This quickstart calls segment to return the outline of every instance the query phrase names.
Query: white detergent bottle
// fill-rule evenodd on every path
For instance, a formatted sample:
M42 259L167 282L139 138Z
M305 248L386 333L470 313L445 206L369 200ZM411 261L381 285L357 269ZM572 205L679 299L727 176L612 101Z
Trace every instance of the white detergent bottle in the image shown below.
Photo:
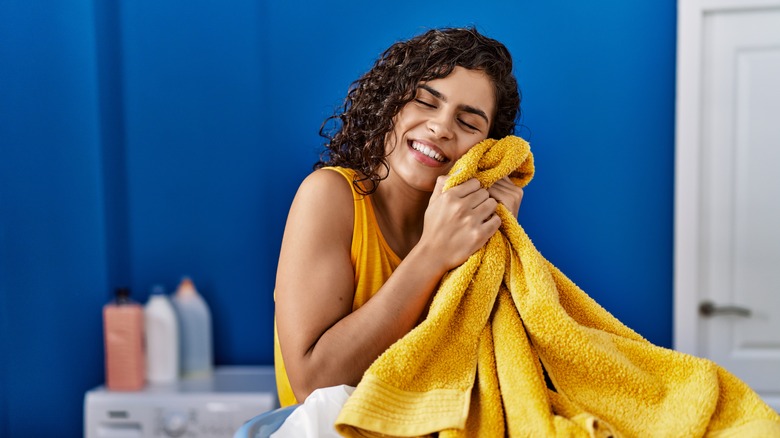
M150 297L144 308L146 342L147 374L147 382L154 384L166 384L174 382L178 379L179 371L179 323L174 309L162 285L155 285L152 289Z
M184 277L172 299L180 324L180 369L182 378L197 378L211 376L213 369L212 327L210 312L206 303L198 293L193 283L189 277Z

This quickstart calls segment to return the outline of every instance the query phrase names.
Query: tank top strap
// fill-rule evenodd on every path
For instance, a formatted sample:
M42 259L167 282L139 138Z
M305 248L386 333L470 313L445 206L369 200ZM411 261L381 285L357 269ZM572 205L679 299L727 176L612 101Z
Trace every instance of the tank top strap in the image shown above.
M351 248L351 258L355 271L355 281L356 289L353 301L353 310L357 309L370 299L385 282L400 263L400 259L388 245L377 222L370 195L366 195L359 192L353 183L356 179L357 174L356 170L340 167L326 167L322 169L332 170L342 175L349 183L353 194L354 204L354 215L353 234Z

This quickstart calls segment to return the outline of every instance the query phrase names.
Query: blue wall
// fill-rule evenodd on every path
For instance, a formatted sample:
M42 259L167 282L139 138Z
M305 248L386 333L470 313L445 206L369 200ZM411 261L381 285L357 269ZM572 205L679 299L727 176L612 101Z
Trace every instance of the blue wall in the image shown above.
M103 357L100 310L115 285L130 284L138 301L145 301L151 284L161 283L172 289L183 274L191 275L213 310L217 364L266 364L272 361L272 293L276 260L286 213L298 182L309 172L321 142L317 134L320 123L341 100L349 83L369 67L378 53L391 43L436 26L473 24L510 47L523 94L522 135L532 143L538 174L526 191L520 219L543 254L616 316L658 345L672 345L672 242L675 1L636 1L569 2L491 1L475 7L473 2L391 2L384 8L356 0L305 5L255 1L129 2L82 0L38 2L7 0L0 4L0 437L47 436L55 427L59 436L81 435L83 392L103 382Z

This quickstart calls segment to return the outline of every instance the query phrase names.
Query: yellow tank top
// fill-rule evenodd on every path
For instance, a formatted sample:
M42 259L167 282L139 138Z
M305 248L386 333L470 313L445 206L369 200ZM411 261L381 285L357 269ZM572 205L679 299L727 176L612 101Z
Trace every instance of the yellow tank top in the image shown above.
M354 221L351 248L351 259L355 273L355 292L352 305L353 311L365 304L381 287L400 263L400 258L394 253L385 240L378 226L371 201L371 197L358 193L352 183L357 172L351 169L336 167L323 168L335 171L344 176L352 190L354 202ZM281 354L278 336L274 323L274 355L277 390L281 406L283 407L299 403L296 399L291 388Z

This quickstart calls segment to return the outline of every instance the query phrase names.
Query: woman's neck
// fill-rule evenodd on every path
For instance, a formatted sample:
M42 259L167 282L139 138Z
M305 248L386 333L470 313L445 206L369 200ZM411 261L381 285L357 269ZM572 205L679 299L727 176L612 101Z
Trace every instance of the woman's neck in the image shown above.
M391 178L387 178L379 184L376 191L371 195L374 212L383 235L388 244L399 257L403 259L418 242L422 234L425 212L427 208L431 193L423 192L401 184L397 184Z

